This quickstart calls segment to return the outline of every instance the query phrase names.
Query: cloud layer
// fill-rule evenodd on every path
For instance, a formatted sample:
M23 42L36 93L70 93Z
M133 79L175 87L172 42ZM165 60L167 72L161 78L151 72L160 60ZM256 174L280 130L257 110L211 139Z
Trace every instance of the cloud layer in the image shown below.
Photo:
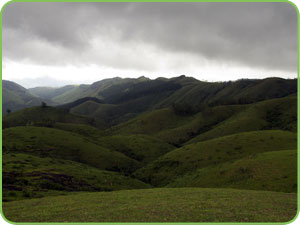
M252 68L260 68L264 70L278 70L297 73L297 14L293 6L287 3L141 3L53 3L49 2L35 3L12 3L5 8L3 18L3 60L35 64L64 66L69 65L83 66L90 65L97 65L103 67L147 71L174 70L178 68L207 66L211 62L215 64L237 65Z

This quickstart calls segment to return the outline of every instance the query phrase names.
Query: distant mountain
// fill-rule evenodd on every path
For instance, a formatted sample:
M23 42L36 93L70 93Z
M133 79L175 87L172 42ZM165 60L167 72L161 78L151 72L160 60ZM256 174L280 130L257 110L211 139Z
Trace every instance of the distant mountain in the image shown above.
M50 103L50 101L45 100L35 96L31 94L28 90L21 86L13 82L5 80L2 80L2 114L6 114L8 110L12 112L25 108L26 108L34 106L41 105L41 102L44 101L48 103Z
M260 80L251 80L245 79L232 82L216 82L212 83L199 81L193 78L181 76L170 79L165 79L159 78L155 80L143 79L125 79L117 78L109 79L97 82L88 87L81 93L82 99L78 105L79 102L70 103L69 106L74 106L69 108L70 112L79 115L102 119L107 126L115 125L132 118L142 113L156 109L168 108L172 108L179 114L185 115L198 113L208 106L229 105L248 104L270 99L284 97L297 94L297 80L287 80L279 78L271 78ZM82 96L88 96L101 99L101 103L93 101Z
M77 85L69 85L62 87L58 88L50 87L41 87L29 88L28 91L33 95L38 97L52 100L56 97L61 95L77 87L75 86Z
M36 96L50 100L57 104L64 104L72 102L85 97L96 97L103 100L102 92L104 92L104 96L106 94L113 94L109 91L104 90L108 89L113 86L118 86L112 89L113 93L119 85L125 84L129 85L144 81L151 80L148 78L142 77L135 79L131 78L127 78L123 79L118 77L114 77L116 78L105 79L94 83L90 85L80 84L82 85L69 85L58 88L46 87L40 87L32 88L28 89L30 93Z
M154 80L144 77L136 78L127 78L123 79L118 77L102 80L89 85L68 85L60 88L40 87L26 89L12 82L4 81L4 112L10 107L12 111L40 104L41 99L45 99L46 102L53 105L62 105L72 113L93 118L102 121L101 123L106 127L114 125L128 120L144 112L165 108L173 108L179 114L185 115L198 113L208 106L248 104L269 99L284 97L297 94L297 79L270 78L259 80L243 79L235 81L223 82L203 82L191 77L182 76L171 78L158 78Z

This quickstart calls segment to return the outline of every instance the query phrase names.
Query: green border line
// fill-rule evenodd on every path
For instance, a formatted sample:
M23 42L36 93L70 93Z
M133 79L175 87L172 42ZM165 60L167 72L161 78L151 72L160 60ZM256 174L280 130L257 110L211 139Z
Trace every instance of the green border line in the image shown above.
M12 0L5 3L1 9L0 16L0 38L1 44L0 48L1 58L0 66L1 70L1 83L0 87L1 93L1 107L0 105L1 113L0 121L1 130L0 134L1 154L0 158L1 170L2 171L2 71L2 18L4 9L10 4L20 2L83 2L87 3L98 2L159 2L218 2L229 3L240 2L259 3L266 2L273 3L278 2L287 3L291 5L296 9L297 15L297 81L297 134L299 135L300 125L300 105L299 101L300 97L300 83L299 68L300 70L299 61L299 21L300 23L299 14L299 10L297 6L292 2L288 0L185 0L120 0L86 0L88 1L80 0ZM63 223L65 222L17 222L9 221L5 216L2 209L2 172L1 173L0 186L1 184L0 193L1 197L0 210L2 218L9 224L18 224L22 225L33 224L48 224L52 225L71 224L112 224L116 225L133 224L147 224L151 225L158 224L165 224L176 225L182 224L186 225L205 224L215 225L220 224L234 225L237 224L259 224L263 225L278 224L289 224L295 221L299 216L299 208L300 200L299 195L300 191L299 178L300 178L299 173L300 168L299 165L300 160L300 156L299 152L300 146L299 136L298 135L297 142L297 207L297 212L295 216L292 220L285 222L218 222L220 223L212 222L165 222L167 223L161 222L119 222L88 222L84 223L78 222L70 223L72 222Z

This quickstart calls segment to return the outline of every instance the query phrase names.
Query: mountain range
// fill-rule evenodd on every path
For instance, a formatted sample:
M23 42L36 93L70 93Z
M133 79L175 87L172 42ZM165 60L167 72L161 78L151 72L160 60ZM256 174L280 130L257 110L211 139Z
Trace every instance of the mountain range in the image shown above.
M89 85L68 85L60 88L40 87L26 89L15 83L8 81L2 81L3 89L3 147L3 212L9 220L22 222L81 221L88 222L111 221L119 222L130 221L175 221L221 221L233 222L250 221L284 222L290 220L296 215L297 201L297 80L277 78L257 79L244 79L226 82L205 82L184 75L173 78L160 78L153 80L143 77L132 79L115 78L102 80ZM113 211L109 211L108 203L115 206ZM56 209L64 208L63 212Z

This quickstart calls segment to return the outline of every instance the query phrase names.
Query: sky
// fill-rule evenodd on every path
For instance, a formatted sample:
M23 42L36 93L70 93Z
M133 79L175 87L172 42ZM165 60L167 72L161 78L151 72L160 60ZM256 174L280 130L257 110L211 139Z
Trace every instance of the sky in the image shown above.
M259 78L272 77L297 78L297 13L295 8L287 3L205 3L201 2L169 3L100 3L29 2L8 4L4 10L2 35L3 41L3 65L2 79L14 81L28 88L38 86L62 86L68 84L92 83L106 78L119 77L130 77L134 78L145 76L154 79L158 77L192 76L199 80L212 81L220 81L235 80L243 78Z

